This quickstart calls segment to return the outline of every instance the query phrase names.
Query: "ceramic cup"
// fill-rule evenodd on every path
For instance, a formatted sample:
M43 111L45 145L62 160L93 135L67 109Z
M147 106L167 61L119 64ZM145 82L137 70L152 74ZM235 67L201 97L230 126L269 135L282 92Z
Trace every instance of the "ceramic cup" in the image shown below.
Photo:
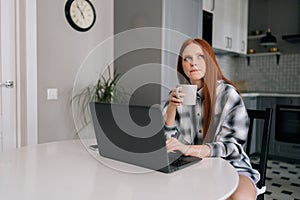
M195 105L196 103L196 98L197 86L195 85L186 85L182 84L176 87L176 97L182 100L182 104L185 105ZM179 96L179 92L180 90L183 94L183 97L181 97Z

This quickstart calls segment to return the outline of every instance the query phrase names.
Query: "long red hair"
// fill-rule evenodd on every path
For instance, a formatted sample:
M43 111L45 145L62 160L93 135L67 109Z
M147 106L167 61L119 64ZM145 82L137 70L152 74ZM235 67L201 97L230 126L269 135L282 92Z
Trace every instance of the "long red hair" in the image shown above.
M228 83L234 86L234 84L225 77L222 72L218 64L213 51L210 45L205 40L196 38L194 39L189 39L185 41L181 47L180 52L178 57L177 68L179 82L182 84L186 84L191 83L189 79L186 75L183 70L182 61L183 60L182 55L183 52L188 45L192 43L196 44L200 46L204 54L204 60L206 64L206 72L203 79L204 85L204 111L203 134L203 139L207 135L211 122L215 113L216 95L217 80L223 80Z

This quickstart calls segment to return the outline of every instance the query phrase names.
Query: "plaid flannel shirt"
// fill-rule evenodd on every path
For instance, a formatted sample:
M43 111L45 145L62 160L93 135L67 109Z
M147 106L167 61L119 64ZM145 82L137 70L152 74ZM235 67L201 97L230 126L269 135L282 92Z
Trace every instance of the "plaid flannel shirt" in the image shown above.
M203 88L197 92L197 102L195 106L185 106L181 105L177 107L175 122L173 126L164 125L166 138L175 137L184 144L205 144L210 147L211 157L222 157L233 165L238 172L242 172L248 174L251 179L256 183L257 183L260 177L259 173L251 167L250 161L244 150L247 138L249 125L249 120L247 112L242 99L233 86L224 82L223 80L219 80L216 92L216 99L215 116L212 118L214 126L210 128L210 134L207 135L203 142L203 113L204 101ZM169 101L167 101L163 111L163 115L166 112Z

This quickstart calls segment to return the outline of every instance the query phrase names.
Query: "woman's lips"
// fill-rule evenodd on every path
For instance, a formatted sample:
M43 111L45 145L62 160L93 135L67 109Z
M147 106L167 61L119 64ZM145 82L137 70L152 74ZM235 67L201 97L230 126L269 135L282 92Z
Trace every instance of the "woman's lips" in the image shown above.
M196 70L191 70L190 73L196 72L200 71L198 70L194 69Z

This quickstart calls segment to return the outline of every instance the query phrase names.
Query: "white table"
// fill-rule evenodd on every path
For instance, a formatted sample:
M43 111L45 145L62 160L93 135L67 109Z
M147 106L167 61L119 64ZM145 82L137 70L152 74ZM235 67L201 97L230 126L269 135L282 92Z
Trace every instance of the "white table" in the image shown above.
M97 199L110 200L160 200L158 199L167 200L203 199L208 200L224 199L229 196L236 189L238 182L238 175L234 168L227 162L219 158L207 158L196 164L170 174L166 174L154 171L143 173L127 173L116 170L106 166L93 157L98 155L94 154L93 156L87 151L79 140L73 140L49 143L21 148L8 152L0 153L0 199L7 200L54 200L58 199L73 200L93 200ZM129 170L144 169L139 167L104 158L99 159L113 165L127 167Z

